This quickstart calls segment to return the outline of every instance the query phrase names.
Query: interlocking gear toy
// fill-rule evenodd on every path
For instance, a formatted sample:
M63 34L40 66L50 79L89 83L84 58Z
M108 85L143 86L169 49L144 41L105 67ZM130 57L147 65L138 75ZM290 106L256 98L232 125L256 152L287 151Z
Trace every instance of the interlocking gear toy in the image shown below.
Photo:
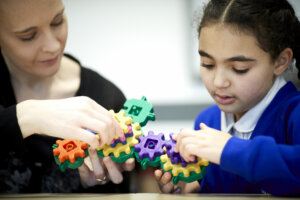
M104 145L104 147L98 150L97 151L98 156L101 157L110 156L114 162L122 163L126 161L127 159L135 157L134 156L134 145L138 144L139 142L137 138L142 135L143 135L142 131L141 131L139 123L134 123L132 126L133 136L131 137L126 138L127 141L126 144L118 143L115 147L111 147L111 145Z
M147 98L143 96L141 100L133 99L127 100L124 105L124 109L126 113L127 116L131 116L134 122L135 122L139 123L142 127L146 125L147 121L150 120L154 121L155 120L155 116L153 108L151 104L145 99Z
M56 163L58 164L62 172L69 168L75 169L82 165L83 162L85 157L87 157L88 153L88 144L84 142L77 140L58 140L55 142L57 143L52 146L53 148L53 152Z
M124 104L124 109L121 109L117 114L112 110L109 111L113 115L120 125L124 133L124 137L118 137L116 136L110 144L96 149L98 157L110 156L112 160L119 163L123 163L130 158L136 158L138 162L140 162L143 169L145 169L149 166L157 167L161 166L164 171L172 173L172 180L175 185L180 181L191 182L203 178L206 171L206 167L210 163L204 159L198 158L193 162L186 162L179 153L174 151L177 142L172 138L173 132L170 136L170 140L165 140L163 132L157 135L152 131L148 132L146 137L141 130L141 126L145 126L149 120L155 121L155 116L152 105L148 102L144 96L140 99L142 100L134 99L127 100ZM77 140L57 140L53 147L53 152L55 161L63 172L68 168L74 169L79 167L84 163L84 158L88 156L88 144ZM94 133L97 138L100 139L99 135L92 131L87 129L87 131Z
M158 134L160 135L155 135L153 131L149 131L147 136L139 136L139 144L134 145L135 154L138 162L140 162L143 169L145 169L149 166L151 166L156 167L160 165L160 156L164 154L165 153L163 147L165 146L164 135L163 133Z
M172 180L175 185L181 180L181 181L188 182L192 182L203 178L203 177L206 172L206 166L210 165L209 164L207 160L199 158L197 163L192 163L188 164L184 167L180 164L172 164L171 160L170 159L167 155L168 154L165 154L160 157L161 159L161 163L162 169L166 172L170 172L172 175Z
M172 164L179 164L179 163L184 167L188 166L186 165L192 163L197 163L197 158L195 158L195 161L187 163L180 154L181 153L175 152L176 141L171 137L175 134L174 133L170 133L172 134L169 134L170 138L170 140L166 141L165 144L166 149L168 157L171 159Z

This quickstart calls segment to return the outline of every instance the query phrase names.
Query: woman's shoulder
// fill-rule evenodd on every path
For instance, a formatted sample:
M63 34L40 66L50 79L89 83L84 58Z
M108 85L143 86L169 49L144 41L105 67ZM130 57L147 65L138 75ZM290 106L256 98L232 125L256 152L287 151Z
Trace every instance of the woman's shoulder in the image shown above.
M66 57L72 60L80 66L80 85L78 90L76 94L76 96L87 96L91 98L103 106L108 109L113 109L118 110L123 107L122 106L126 99L122 91L111 81L92 69L87 67L83 66L78 59L69 54L65 54Z

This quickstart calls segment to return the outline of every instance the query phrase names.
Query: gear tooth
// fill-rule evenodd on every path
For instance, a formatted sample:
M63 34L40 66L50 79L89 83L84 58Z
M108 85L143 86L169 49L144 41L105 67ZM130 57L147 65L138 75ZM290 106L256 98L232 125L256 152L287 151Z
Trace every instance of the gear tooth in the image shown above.
M56 141L57 147L56 149L53 149L54 156L58 156L59 162L62 163L68 160L72 163L74 163L75 162L77 157L85 157L85 152L82 150L88 148L88 144L84 142L77 140L58 140Z
M163 145L164 147L164 142L159 135L155 135L153 131L149 131L147 135L148 136L141 136L137 139L139 139L139 144L135 145L135 151L139 152L138 157L139 155L139 159L149 158L151 160L149 161L154 161L157 156L160 156L165 153L164 152Z

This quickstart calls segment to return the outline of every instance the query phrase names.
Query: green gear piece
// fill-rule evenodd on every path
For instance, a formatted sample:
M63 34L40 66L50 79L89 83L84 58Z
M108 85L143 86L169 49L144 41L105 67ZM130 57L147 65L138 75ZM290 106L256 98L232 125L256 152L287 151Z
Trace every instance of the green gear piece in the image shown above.
M165 154L160 157L161 164L162 170L163 168L164 172L170 172L172 176L172 180L175 185L180 181L191 182L195 181L199 179L202 179L206 172L206 166L210 165L209 164L207 160L199 158L197 163L191 163L184 167L180 164L172 164L171 160L170 159L167 155L168 154Z
M141 165L143 170L145 170L148 166L157 167L161 165L160 158L160 156L155 157L154 161L149 161L151 160L147 157L143 159L140 159L139 156L139 152L134 152L134 154L136 158L136 159Z
M88 148L84 150L85 154L85 157L81 158L82 157L77 157L75 162L73 163L72 163L68 160L65 161L61 163L59 160L58 156L54 156L55 161L58 166L59 164L59 167L62 173L63 172L68 168L75 169L79 168L82 164L83 164L84 160L88 155ZM57 148L57 145L55 144L54 143L52 147L53 149Z
M138 122L142 127L146 125L149 119L150 120L155 121L155 116L152 104L151 103L147 101L146 97L142 96L141 100L135 99L130 99L125 102L123 106L126 114L126 116L130 116L133 120L133 122Z
M173 176L172 179L173 183L176 185L177 185L179 181L183 181L189 183L199 180L203 178L206 172L207 168L206 166L201 166L201 172L199 173L194 172L194 171L190 173L190 176L189 177L185 177L183 173L181 173L177 176ZM173 170L169 170L168 172L172 173L171 171Z
M119 157L115 157L114 154L110 154L111 159L116 162L120 163L124 163L127 159L135 157L134 156L134 147L131 147L130 150L131 151L130 154L126 154L125 152L121 152ZM99 152L97 149L97 154L98 156L103 158L105 157L103 153L103 150L99 150Z

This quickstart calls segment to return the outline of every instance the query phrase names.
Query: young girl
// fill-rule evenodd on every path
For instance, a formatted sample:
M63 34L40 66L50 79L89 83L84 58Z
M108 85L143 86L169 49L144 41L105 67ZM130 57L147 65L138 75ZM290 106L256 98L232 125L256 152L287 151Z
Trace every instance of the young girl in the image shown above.
M122 165L114 163L110 158L99 159L94 148L112 141L115 135L123 135L122 131L119 125L107 109L113 109L117 112L122 106L125 100L123 93L113 84L95 72L82 66L74 57L64 55L64 49L68 34L67 21L62 0L28 0L24 1L14 0L0 0L0 78L1 82L0 109L1 150L0 173L0 192L11 192L15 193L22 192L86 192L91 191L96 192L129 192L128 174L124 182L122 170L132 170L135 162L131 160ZM54 162L52 146L58 138L77 139L90 143L90 167L84 164L77 170L68 170L62 173ZM91 132L86 129L96 132L101 137L101 144ZM94 188L90 191L88 186L98 186Z
M195 121L195 130L183 130L174 138L177 142L176 148L187 161L191 161L196 156L208 159L211 163L200 185L196 182L188 184L181 183L180 188L185 192L199 190L203 193L268 193L276 195L300 195L300 94L291 82L286 82L282 75L291 65L292 60L296 60L296 66L300 70L300 24L291 5L285 0L211 0L205 8L203 17L199 27L199 52L201 59L201 65L200 69L203 82L217 104L205 110L198 115ZM155 174L163 192L172 192L174 187L170 180L170 174L157 170Z

